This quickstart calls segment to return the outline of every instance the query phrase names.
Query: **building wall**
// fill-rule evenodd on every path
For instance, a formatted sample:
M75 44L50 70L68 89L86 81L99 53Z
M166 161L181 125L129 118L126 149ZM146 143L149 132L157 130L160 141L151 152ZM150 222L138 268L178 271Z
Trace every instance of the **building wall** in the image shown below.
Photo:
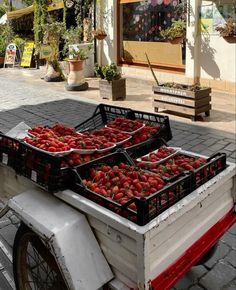
M195 81L200 81L202 85L206 85L216 89L231 91L235 92L236 66L236 43L227 43L219 34L205 33L199 33L199 27L198 20L199 8L201 4L211 4L211 1L190 0L190 8L189 19L187 25L186 65L186 69L185 74L179 74L157 70L155 70L158 79L163 82L170 81L189 83L193 83ZM116 62L117 56L117 0L107 0L106 4L109 11L108 16L109 21L105 24L108 34L103 43L97 43L103 45L102 52L102 63L104 64L114 62ZM137 67L129 66L122 66L121 69L125 75L150 80L154 80L149 70ZM232 0L219 0L221 4L233 2Z

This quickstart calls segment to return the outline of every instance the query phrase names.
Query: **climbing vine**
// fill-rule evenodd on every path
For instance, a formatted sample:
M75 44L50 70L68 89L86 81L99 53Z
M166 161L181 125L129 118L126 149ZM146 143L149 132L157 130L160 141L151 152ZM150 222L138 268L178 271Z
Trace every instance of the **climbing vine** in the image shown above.
M43 37L43 32L42 27L45 23L46 22L47 10L47 0L34 0L34 28L33 26L34 33L35 45L36 49L36 53L40 52L39 51L40 44L42 43Z

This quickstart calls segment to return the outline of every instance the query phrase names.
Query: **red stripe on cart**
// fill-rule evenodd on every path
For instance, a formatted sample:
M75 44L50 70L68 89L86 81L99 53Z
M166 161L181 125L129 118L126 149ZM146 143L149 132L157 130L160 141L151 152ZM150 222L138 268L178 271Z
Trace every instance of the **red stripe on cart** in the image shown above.
M213 246L214 246L219 239L236 221L236 215L231 209L226 215L213 226L200 238L187 250L185 251L181 257L180 257L163 272L153 280L151 282L152 290L167 290L174 286L181 277L185 275L188 270L200 260L205 253Z

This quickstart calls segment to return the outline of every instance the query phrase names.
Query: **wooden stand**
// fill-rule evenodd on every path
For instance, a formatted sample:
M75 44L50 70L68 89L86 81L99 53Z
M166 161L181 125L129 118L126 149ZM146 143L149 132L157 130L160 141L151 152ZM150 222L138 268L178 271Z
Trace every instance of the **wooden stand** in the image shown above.
M211 92L211 88L207 88L196 91L192 91L181 89L171 88L163 86L157 86L153 87L154 95L153 107L157 113L159 108L180 113L191 116L191 119L195 122L197 115L204 112L206 116L210 116L211 103L210 105L211 98L210 94Z
M126 97L126 79L122 78L120 79L111 81L111 82L106 81L108 80L100 80L99 82L100 96L105 99L109 99L113 101L120 100L124 100Z

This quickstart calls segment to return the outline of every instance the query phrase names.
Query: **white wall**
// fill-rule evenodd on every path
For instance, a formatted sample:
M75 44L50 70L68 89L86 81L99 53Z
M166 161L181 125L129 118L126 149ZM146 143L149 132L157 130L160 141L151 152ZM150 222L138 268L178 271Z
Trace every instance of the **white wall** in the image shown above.
M201 71L200 69L201 78L209 79L222 80L233 82L236 81L236 43L229 43L223 38L217 35L211 35L208 41L203 35L201 38L201 46L200 61L200 65Z
M235 82L236 76L236 43L229 43L223 38L219 36L219 33L198 33L198 13L200 5L208 5L214 2L210 1L190 0L191 9L190 24L187 28L187 46L186 53L187 51L186 66L186 76L191 77L189 78L199 77L203 79L218 80L222 80L226 81ZM220 4L227 3L233 3L233 0L221 0ZM215 0L214 3L219 3Z
M199 33L198 28L198 18L199 8L201 4L211 4L213 1L190 0L190 18L187 24L187 34L186 57L186 77L193 79L197 77L204 79L217 80L222 80L231 82L235 82L236 76L236 44L227 42L217 34L213 34ZM108 26L106 27L108 36L103 40L102 59L103 64L114 62L116 62L117 50L117 41L116 43L117 35L117 0L103 0L109 12L109 16ZM226 3L234 3L233 0L219 0L221 4ZM218 2L215 0L214 4Z
M98 61L99 63L99 58L101 59L102 57L102 64L104 65L112 62L116 62L116 36L117 20L115 14L116 16L116 2L118 1L112 0L99 0L102 1L107 13L106 14L106 18L104 21L103 25L105 30L107 34L107 37L102 41L97 41L98 53ZM98 52L100 47L102 47L102 53Z

